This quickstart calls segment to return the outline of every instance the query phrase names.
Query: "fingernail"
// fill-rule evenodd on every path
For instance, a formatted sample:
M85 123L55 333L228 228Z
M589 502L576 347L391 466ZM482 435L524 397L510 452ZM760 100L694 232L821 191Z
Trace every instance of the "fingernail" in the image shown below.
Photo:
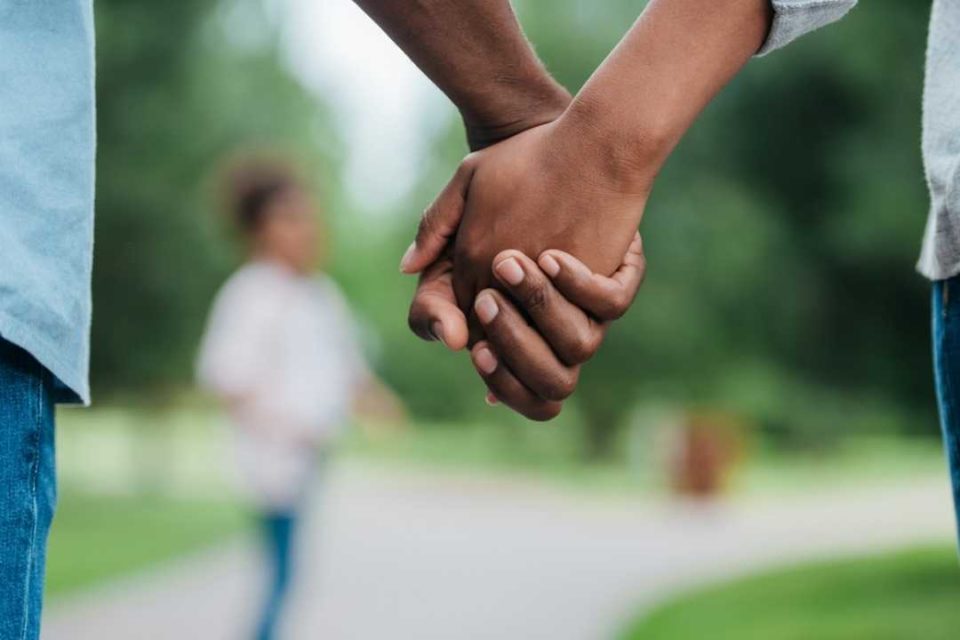
M401 260L400 265L400 271L404 273L409 273L409 267L413 257L414 252L416 248L416 243L412 242L405 252Z
M523 281L525 274L518 261L514 258L509 258L498 263L495 268L498 275L509 284L514 286L518 285Z
M497 304L492 295L484 292L477 297L475 304L475 311L482 324L490 324L495 318L499 311Z
M540 257L539 262L540 267L551 277L556 277L560 270L560 266L556 259L549 254L545 254Z
M476 353L474 357L475 366L485 375L490 375L495 371L498 365L497 359L489 349L485 348L481 348Z
M497 398L492 392L488 392L485 397L485 401L487 405L491 406L495 406L500 402Z
M431 326L431 332L434 337L441 342L444 346L449 348L445 340L443 333L443 324L439 321L435 321Z

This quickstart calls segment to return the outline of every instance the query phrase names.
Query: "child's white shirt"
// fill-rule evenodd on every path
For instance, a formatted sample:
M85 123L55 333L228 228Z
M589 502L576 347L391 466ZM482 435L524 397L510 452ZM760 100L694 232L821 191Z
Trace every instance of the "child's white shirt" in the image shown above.
M356 392L369 376L347 304L335 283L326 276L306 277L276 263L253 262L239 269L225 284L215 299L198 358L198 377L202 385L228 401L236 434L241 480L256 501L266 507L281 508L296 502L310 478L318 447L334 437L348 418Z

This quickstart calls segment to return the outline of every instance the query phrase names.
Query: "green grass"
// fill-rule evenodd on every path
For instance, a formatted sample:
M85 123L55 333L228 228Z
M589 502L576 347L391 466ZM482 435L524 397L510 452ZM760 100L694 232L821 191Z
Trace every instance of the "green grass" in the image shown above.
M583 489L611 493L666 491L669 484L663 464L663 452L653 431L638 430L635 445L620 442L613 459L600 462L586 462L580 450L582 443L580 433L563 425L498 423L478 423L417 425L393 437L372 440L355 431L348 438L342 451L350 457L381 463L500 475L525 476L554 483L573 490ZM778 452L758 444L750 448L743 462L734 473L731 491L737 494L807 494L814 490L833 491L839 486L864 485L939 476L946 473L941 445L936 439L877 437L848 438L827 452Z
M587 462L582 453L583 435L571 416L549 424L532 424L509 420L501 410L485 422L412 424L398 433L385 429L351 429L339 450L344 457L366 465L439 469L448 472L519 477L554 484L570 490L612 494L663 493L668 487L661 439L656 428L637 427L622 434L612 460ZM122 488L145 483L176 490L195 489L207 495L219 495L230 489L225 469L210 460L230 464L222 455L227 435L219 413L204 404L188 402L159 413L119 406L101 407L91 411L62 411L59 417L59 473L67 485ZM861 436L844 440L828 451L798 453L773 450L760 441L754 441L733 479L732 492L736 494L830 491L842 486L941 476L946 473L940 441L929 439ZM660 423L650 418L651 427Z
M521 476L558 483L569 489L585 488L617 491L638 486L649 486L650 468L643 468L643 477L639 478L620 460L587 463L579 451L580 440L577 434L553 424L519 425L513 422L499 423L476 423L416 425L391 437L371 438L356 430L348 436L342 451L348 458L380 464L425 468L473 474Z
M243 514L233 505L205 501L177 501L162 497L97 496L75 493L67 493L61 497L50 538L47 573L47 593L55 596L111 578L158 564L177 556L213 544L244 528Z
M712 640L953 640L960 637L960 570L954 548L925 548L876 557L808 565L746 578L679 597L637 621L623 636L624 640L683 640L708 638Z

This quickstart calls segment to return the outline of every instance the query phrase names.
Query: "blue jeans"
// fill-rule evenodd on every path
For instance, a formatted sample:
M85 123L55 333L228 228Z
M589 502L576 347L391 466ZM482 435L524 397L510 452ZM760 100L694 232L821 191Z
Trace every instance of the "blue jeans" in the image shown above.
M946 280L934 282L932 295L933 337L935 376L941 423L947 457L950 469L957 520L960 526L960 276Z
M270 567L270 582L255 636L256 640L272 640L275 636L278 623L286 601L291 579L294 534L297 522L296 514L292 511L267 513L261 514L259 519L267 557Z
M51 375L26 352L0 338L0 640L33 640L38 639L42 604L47 537L52 520L56 501L56 478L54 454L54 420L53 381Z

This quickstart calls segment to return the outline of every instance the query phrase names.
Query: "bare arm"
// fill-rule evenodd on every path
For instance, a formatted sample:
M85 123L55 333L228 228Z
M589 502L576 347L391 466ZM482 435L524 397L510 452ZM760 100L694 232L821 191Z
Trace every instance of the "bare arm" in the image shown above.
M565 133L589 134L590 148L608 178L622 188L648 188L669 154L706 106L763 45L774 15L769 0L652 0L633 27L577 95L564 120L569 128Z
M391 37L410 58L451 100L460 111L467 128L468 140L472 149L478 149L535 126L555 120L571 101L568 92L550 77L523 34L508 0L355 0L360 7Z

